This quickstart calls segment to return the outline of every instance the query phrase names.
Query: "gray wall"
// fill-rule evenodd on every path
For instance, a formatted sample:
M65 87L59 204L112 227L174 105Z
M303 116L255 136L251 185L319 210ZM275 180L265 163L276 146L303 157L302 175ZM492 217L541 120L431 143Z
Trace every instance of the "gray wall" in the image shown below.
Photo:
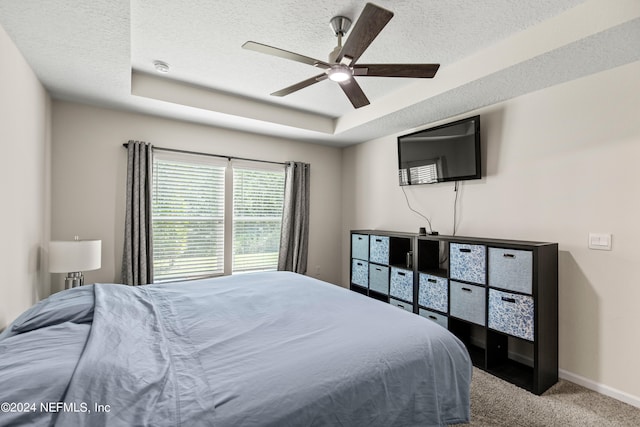
M2 208L0 212L0 233L2 240L0 247L0 269L2 276L0 283L0 331L19 314L49 292L49 276L47 272L46 249L48 244L50 199L49 185L50 115L51 102L45 90L2 27L0 27L0 121L0 143L2 147L0 174L0 193L2 197Z

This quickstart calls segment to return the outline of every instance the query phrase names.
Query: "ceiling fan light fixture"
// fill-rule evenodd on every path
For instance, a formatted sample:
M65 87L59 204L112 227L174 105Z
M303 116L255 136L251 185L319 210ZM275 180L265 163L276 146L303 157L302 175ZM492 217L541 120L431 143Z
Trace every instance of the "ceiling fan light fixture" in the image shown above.
M352 76L352 72L347 66L337 65L327 70L327 74L329 79L336 82L343 82L350 79Z

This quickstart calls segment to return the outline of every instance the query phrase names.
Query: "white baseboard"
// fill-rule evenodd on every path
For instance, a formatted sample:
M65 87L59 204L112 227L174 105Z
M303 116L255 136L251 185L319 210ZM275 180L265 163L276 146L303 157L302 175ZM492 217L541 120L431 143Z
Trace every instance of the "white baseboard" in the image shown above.
M566 380L584 387L610 397L628 404L638 408L640 408L640 397L634 396L613 388L583 377L562 369L559 369L559 378Z

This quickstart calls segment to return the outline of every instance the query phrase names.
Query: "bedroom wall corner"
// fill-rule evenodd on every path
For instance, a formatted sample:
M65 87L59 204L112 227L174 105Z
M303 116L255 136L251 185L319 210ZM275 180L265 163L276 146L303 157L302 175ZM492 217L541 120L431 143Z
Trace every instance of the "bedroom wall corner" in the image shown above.
M4 279L0 283L0 330L4 328L23 311L49 294L49 277L46 264L46 249L49 240L50 220L50 181L51 101L49 95L7 33L0 26L0 61L3 65L0 71L0 138L3 154L0 171L0 191L3 201L3 207L0 211L0 231L2 238L0 249L0 270Z

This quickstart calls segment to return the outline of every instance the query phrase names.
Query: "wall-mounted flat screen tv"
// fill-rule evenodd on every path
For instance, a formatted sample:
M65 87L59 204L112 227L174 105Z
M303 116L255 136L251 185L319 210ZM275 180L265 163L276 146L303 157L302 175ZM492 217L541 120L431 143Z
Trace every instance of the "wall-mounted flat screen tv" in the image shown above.
M475 116L398 137L398 149L399 179L400 185L407 185L428 184L440 182L481 179L480 124L480 116Z

